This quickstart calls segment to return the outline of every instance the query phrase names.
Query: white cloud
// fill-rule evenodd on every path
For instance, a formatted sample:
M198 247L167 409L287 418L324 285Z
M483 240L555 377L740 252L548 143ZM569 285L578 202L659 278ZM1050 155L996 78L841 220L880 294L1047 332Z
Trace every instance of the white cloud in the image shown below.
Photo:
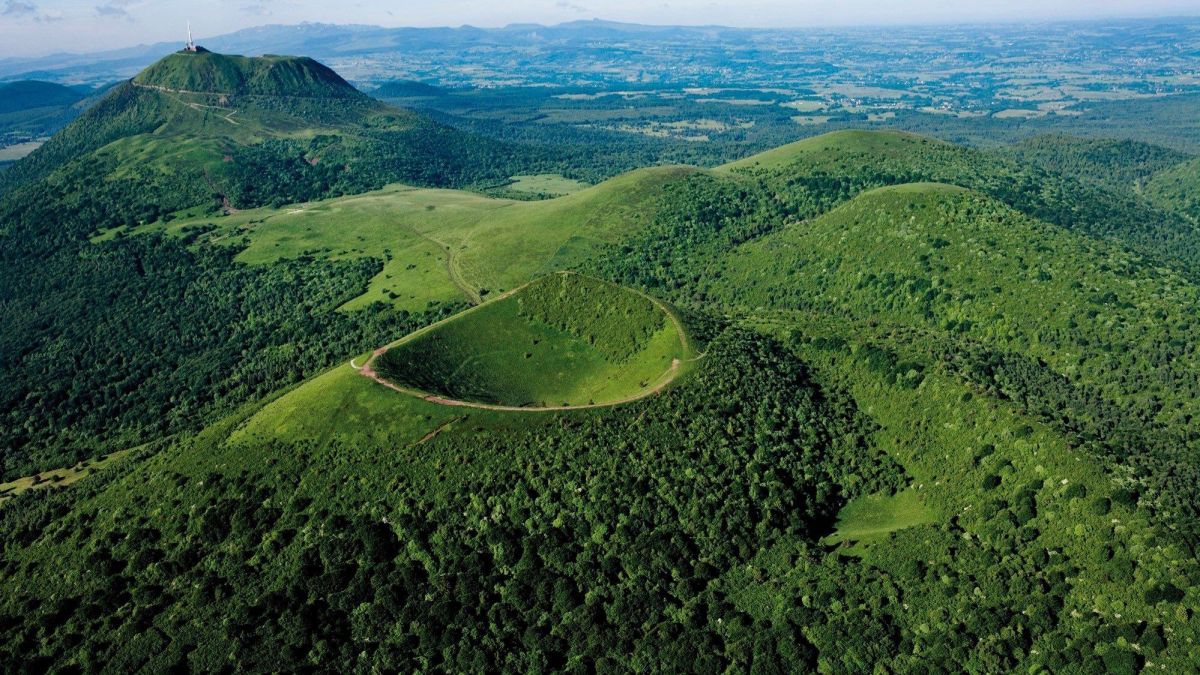
M132 21L134 17L130 14L130 10L140 4L139 0L110 0L104 4L96 6L95 11L97 15L104 17L122 19Z
M7 0L4 9L0 13L6 16L21 17L32 17L38 15L38 10L37 6L29 2L25 2L21 0Z
M270 16L274 13L272 9L271 4L268 0L255 0L241 6L241 11L246 14L256 16Z
M56 10L42 11L39 6L27 0L7 0L0 11L0 15L21 19L26 19L41 23L47 23L59 21L64 18L63 12Z

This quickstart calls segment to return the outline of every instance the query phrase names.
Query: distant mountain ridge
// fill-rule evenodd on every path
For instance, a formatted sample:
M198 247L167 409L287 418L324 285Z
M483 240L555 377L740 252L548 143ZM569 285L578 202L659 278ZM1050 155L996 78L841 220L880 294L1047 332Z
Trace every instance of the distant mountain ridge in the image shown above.
M69 106L87 97L89 90L66 86L55 83L32 80L23 80L9 83L0 84L0 114L45 107L58 106Z
M652 35L656 34L701 35L717 31L724 33L753 33L753 29L719 27L647 26L598 20L590 20L551 25L515 24L499 28L481 28L472 26L415 28L313 23L264 25L204 39L203 44L214 52L259 55L274 53L303 53L318 59L347 55L392 51L402 48L452 47L483 44L500 44L519 40L537 43L605 37L624 34ZM53 72L83 68L131 72L145 68L165 53L178 48L179 42L161 42L93 53L60 53L42 57L0 59L0 79L34 73L44 78Z
M216 52L256 55L275 53L305 54L321 60L347 56L439 49L454 50L469 46L540 47L554 45L579 47L581 39L618 42L625 39L662 39L681 40L690 43L710 36L734 40L750 49L761 48L763 37L803 34L826 35L832 29L791 27L745 28L724 26L646 25L593 19L546 25L523 23L484 28L468 25L453 27L386 27L377 25L308 23L263 25L205 38L203 44ZM0 58L0 79L42 79L70 81L128 77L182 45L182 41L154 43L88 53L57 53L44 56ZM1047 26L1112 26L1112 21L1131 26L1161 26L1172 19L1115 19L1104 22L1059 22ZM1177 23L1194 24L1195 17L1180 17ZM854 32L876 30L863 28ZM960 27L987 27L966 25Z

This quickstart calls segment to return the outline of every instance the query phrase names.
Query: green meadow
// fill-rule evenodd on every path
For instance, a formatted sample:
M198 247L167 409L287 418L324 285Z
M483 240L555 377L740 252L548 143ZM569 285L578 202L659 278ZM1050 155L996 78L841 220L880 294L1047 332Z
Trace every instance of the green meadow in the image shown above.
M505 187L509 190L537 195L560 196L572 194L588 187L586 183L557 174L546 173L544 174L536 174L516 175L511 178L512 183Z
M519 286L534 277L577 266L654 216L652 204L661 187L696 170L670 167L635 171L561 198L531 202L496 199L465 191L426 189L395 185L365 194L283 207L250 209L222 216L195 209L174 213L172 218L133 228L109 230L93 241L159 231L201 242L240 247L237 261L260 265L303 256L331 260L367 257L382 260L383 266L363 294L343 305L346 310L361 309L376 301L411 311L421 311L433 303L467 299L473 303Z

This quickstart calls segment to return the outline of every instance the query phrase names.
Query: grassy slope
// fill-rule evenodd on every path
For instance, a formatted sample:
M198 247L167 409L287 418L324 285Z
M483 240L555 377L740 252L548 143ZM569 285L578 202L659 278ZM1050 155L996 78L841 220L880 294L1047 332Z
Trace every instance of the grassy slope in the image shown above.
M828 133L808 138L729 163L719 168L726 170L755 168L768 169L783 169L799 160L820 157L837 158L843 155L858 153L868 153L875 157L892 156L904 156L914 144L923 145L928 144L948 148L955 147L948 143L905 132L888 131L884 132L851 130Z
M384 259L385 266L363 295L347 303L346 309L358 309L378 300L409 310L424 309L429 303L461 299L475 300L512 289L538 275L573 267L653 217L652 203L663 185L695 170L679 167L637 170L565 197L534 202L493 199L469 192L391 186L372 193L312 203L241 211L226 218L189 212L170 222L149 224L132 232L164 230L184 237L198 227L215 226L205 239L245 247L238 259L252 265L305 255L333 258L368 256Z
M440 432L450 434L482 426L504 428L512 417L480 410L453 408L402 395L381 386L362 376L348 365L344 364L291 390L265 406L229 435L229 444L274 440L285 442L310 442L320 449L341 442L369 453L385 449L397 450L416 445L427 435L456 420L462 421Z

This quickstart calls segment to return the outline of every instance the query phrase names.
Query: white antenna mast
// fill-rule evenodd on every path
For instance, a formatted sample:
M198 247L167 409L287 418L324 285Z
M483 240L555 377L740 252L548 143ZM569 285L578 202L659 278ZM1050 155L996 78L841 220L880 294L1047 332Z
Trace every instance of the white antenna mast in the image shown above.
M187 23L187 29L188 37L185 50L191 52L197 51L192 37L192 32L190 24L190 20Z

